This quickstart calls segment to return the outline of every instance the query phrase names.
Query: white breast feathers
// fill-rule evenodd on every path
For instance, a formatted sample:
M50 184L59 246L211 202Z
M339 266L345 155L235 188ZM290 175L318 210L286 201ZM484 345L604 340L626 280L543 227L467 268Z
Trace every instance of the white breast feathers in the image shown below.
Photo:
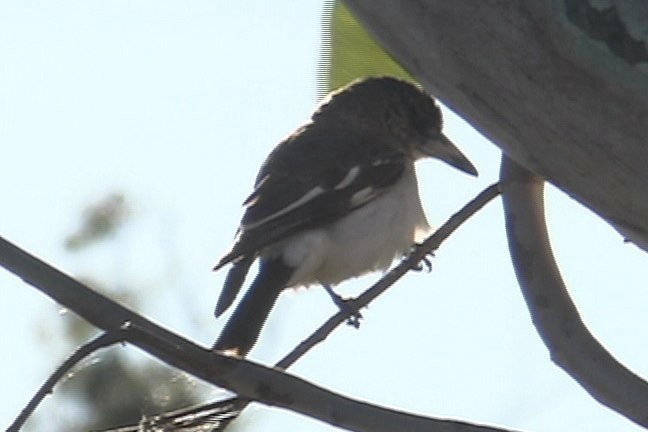
M331 225L301 233L267 249L264 254L273 255L281 253L286 264L297 268L288 286L305 286L316 283L333 285L350 278L359 276L372 271L387 269L395 259L408 252L412 245L430 230L421 205L413 163L406 170L399 182L370 202Z

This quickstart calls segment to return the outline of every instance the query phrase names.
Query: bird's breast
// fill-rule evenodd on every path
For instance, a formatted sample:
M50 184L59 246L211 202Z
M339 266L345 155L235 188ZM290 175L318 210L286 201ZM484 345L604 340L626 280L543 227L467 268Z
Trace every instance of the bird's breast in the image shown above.
M315 283L332 284L373 271L387 269L396 258L406 254L417 239L417 235L426 232L429 228L420 201L414 167L410 166L406 171L400 181L376 199L357 209L331 225L299 234L288 240L283 250L284 262L297 268L290 282L291 286L307 285Z

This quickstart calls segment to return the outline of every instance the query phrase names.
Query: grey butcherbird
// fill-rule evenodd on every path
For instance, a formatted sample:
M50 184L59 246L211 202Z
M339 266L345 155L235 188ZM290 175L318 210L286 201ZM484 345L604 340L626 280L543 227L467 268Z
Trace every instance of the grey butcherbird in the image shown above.
M309 121L274 148L261 167L252 193L244 202L245 211L233 247L218 261L215 270L232 263L215 310L217 318L233 303L254 260L259 258L258 274L219 336L212 349L245 356L253 346L279 294L286 288L317 284L330 285L377 270L384 270L398 257L409 251L420 234L430 230L419 199L414 162L425 157L437 158L469 174L478 175L475 167L442 132L442 115L433 98L410 83L390 77L361 79L333 93L319 105Z

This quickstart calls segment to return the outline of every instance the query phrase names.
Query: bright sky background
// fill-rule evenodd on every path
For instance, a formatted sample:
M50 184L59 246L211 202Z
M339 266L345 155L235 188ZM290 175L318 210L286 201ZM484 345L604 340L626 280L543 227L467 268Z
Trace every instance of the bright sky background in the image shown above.
M0 2L0 197L3 203L0 234L69 273L91 275L107 285L138 287L142 311L165 326L209 346L223 322L215 322L211 314L226 272L212 273L209 269L228 246L241 216L240 204L250 191L257 168L271 147L307 119L315 104L321 3L288 1L66 1L50 2L7 0ZM418 413L531 431L632 432L642 429L598 404L552 362L530 321L508 259L500 202L493 202L440 248L431 273L412 274L367 309L361 331L342 327L290 371L348 396ZM549 190L548 215L556 253L573 296L587 324L607 348L640 375L648 376L647 260L646 255L627 243L607 224L563 194ZM0 360L2 395L0 426L6 426L67 352L58 308L42 295L0 269L0 284L5 300L0 336L5 350ZM477 180L435 161L419 164L422 200L431 222L437 225L498 177L499 150L446 110L446 132L481 170ZM251 357L272 364L335 311L322 289L284 294ZM75 255L63 250L63 239L78 227L80 213L88 205L113 191L124 192L132 207L132 217L114 239ZM299 430L330 431L330 426L293 414L256 405L245 412L249 431ZM343 285L340 290L349 296L375 280L375 276ZM56 393L44 403L43 409L54 406Z

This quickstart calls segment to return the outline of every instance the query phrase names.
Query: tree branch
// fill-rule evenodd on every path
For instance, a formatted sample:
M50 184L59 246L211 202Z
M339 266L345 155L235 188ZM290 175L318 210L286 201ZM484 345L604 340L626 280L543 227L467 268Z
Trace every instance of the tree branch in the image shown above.
M416 246L410 255L385 275L371 287L355 299L348 301L349 309L339 312L328 320L310 336L296 347L293 351L277 363L276 367L284 369L289 367L315 345L326 339L331 332L353 314L366 306L385 291L402 277L410 270L417 267L424 258L438 249L442 242L448 238L458 227L490 201L500 194L499 184L494 184L485 189L450 218L421 244Z
M568 293L551 250L544 213L544 180L532 174L503 155L501 171L502 192L510 254L520 286L537 331L550 352L552 360L575 379L584 389L598 401L644 427L648 427L648 384L617 361L594 337L586 327Z
M591 0L518 1L372 0L344 0L348 7L385 48L432 93L522 166L542 176L606 220L626 238L648 252L648 171L644 167L648 157L644 125L648 124L648 63L644 58L637 64L610 48L611 40L626 33L645 49L648 39L645 23L648 2L625 0L605 2ZM628 22L592 22L586 14L605 3L607 11Z
M213 384L233 391L245 398L288 409L352 431L370 431L417 430L465 432L502 432L506 430L455 421L434 419L372 405L340 395L312 384L297 377L247 361L220 355L197 345L155 324L143 317L112 301L22 250L0 237L0 264L59 303L74 311L92 324L110 333L119 333L123 341L131 343L169 364ZM451 233L468 217L499 193L497 185L492 185L448 221L444 234L434 235L414 251L411 256L389 273L368 292L352 303L353 309L362 307L361 301L370 301L414 266L435 247L435 243ZM336 315L323 326L327 331L318 331L311 339L315 342L323 340L334 327L330 323L336 321L343 322L351 311ZM297 357L289 358L284 361L290 365Z
M52 393L55 386L63 376L64 376L77 364L85 357L100 349L114 344L120 341L119 335L112 333L108 333L104 332L76 349L48 378L34 395L7 430L7 432L18 432L22 427L25 422L47 395Z

